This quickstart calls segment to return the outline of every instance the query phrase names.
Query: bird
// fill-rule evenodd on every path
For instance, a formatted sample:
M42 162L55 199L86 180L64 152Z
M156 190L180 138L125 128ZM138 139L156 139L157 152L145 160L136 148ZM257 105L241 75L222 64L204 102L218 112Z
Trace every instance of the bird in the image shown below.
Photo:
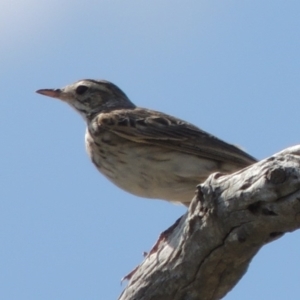
M85 120L87 127L85 137L86 150L92 162L103 175L120 188L139 197L164 200L189 206L194 196L197 185L205 181L211 173L217 172L228 174L235 172L257 162L257 160L236 146L227 143L183 120L158 111L137 107L120 88L111 82L104 80L83 79L59 89L38 89L36 93L58 99L73 107Z

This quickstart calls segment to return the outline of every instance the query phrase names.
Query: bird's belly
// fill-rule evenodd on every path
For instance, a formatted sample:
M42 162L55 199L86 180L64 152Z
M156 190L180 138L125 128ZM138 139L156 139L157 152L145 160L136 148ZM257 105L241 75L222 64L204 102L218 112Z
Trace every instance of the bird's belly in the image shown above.
M116 142L112 135L95 140L87 132L86 137L86 145L88 154L100 172L119 187L131 193L141 197L162 199L174 202L178 202L189 203L192 199L196 189L196 185L206 179L211 173L217 169L216 163L209 160L167 149L156 146L136 143L125 140L120 142L120 137Z

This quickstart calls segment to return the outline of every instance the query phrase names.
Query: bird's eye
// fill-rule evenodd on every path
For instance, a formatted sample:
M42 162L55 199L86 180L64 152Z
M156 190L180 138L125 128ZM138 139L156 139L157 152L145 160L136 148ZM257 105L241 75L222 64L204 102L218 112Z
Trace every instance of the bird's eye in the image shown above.
M83 85L79 85L76 89L76 93L79 95L81 95L87 91L88 87Z

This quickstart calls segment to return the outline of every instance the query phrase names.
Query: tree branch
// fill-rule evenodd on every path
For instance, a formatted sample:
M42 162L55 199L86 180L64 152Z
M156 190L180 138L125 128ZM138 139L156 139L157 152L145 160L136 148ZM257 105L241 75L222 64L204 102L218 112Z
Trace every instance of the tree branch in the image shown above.
M300 227L300 145L287 149L271 157L233 174L229 175L223 175L219 173L212 174L205 182L200 185L187 213L180 218L176 223L161 235L156 245L132 274L128 285L120 296L119 300L174 300L219 299L225 296L241 278L245 273L251 260L263 245L280 237L286 232L294 231Z

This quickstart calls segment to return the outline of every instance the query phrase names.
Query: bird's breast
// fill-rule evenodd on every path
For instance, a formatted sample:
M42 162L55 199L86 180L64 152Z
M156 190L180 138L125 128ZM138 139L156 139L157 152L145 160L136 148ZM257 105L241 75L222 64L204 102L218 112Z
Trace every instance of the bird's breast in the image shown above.
M105 131L95 136L87 129L86 136L86 149L92 161L100 172L119 187L135 195L148 198L156 198L176 202L183 202L188 203L192 199L197 184L203 181L216 167L215 162L168 149L149 144L136 143L120 137L109 131Z

